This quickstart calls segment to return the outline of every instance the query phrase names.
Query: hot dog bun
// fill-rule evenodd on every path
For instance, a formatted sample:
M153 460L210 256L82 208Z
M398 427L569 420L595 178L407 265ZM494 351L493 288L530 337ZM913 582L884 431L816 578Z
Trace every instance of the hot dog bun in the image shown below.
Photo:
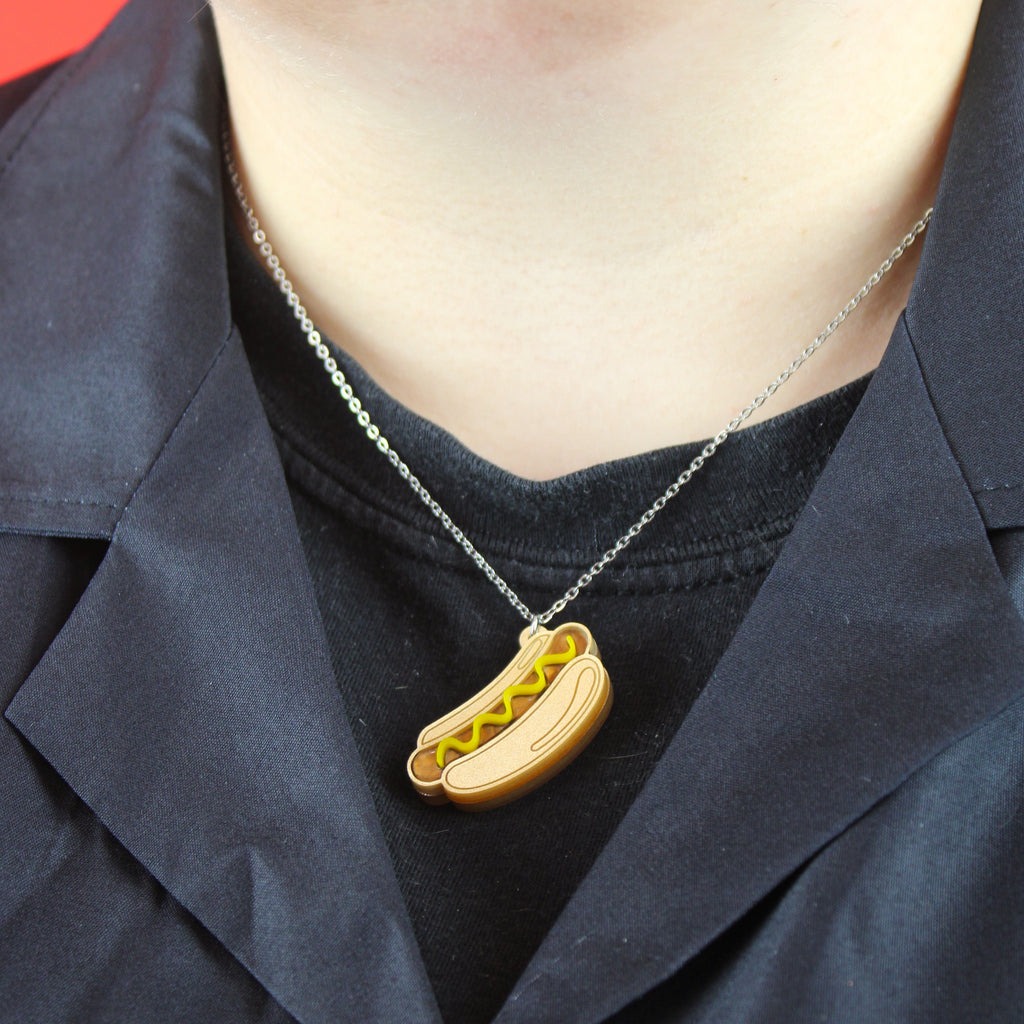
M514 719L498 738L455 760L445 768L442 778L445 793L451 801L466 810L482 810L497 806L526 794L556 774L578 755L603 724L611 707L612 697L609 677L601 662L593 656L584 655L573 660L549 687L543 700L538 699L522 717Z
M552 631L540 629L532 637L528 628L520 634L520 651L494 680L459 707L424 728L406 767L410 780L423 799L430 803L453 802L465 809L486 809L519 797L552 776L579 753L604 721L611 703L611 686L590 631L579 623L568 623ZM473 735L479 734L479 745L473 750ZM547 680L540 693L536 680ZM436 756L440 747L442 768ZM504 717L506 724L493 724Z

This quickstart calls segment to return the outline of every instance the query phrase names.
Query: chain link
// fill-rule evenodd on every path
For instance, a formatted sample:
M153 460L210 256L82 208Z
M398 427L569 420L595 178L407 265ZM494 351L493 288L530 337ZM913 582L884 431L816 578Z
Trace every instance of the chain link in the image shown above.
M422 484L375 424L362 405L301 302L259 222L244 190L232 151L230 125L225 115L222 131L224 161L232 188L244 214L253 240L331 381L366 435L451 536L535 631L565 609L640 533L713 455L729 436L737 431L825 342L846 320L926 228L934 211L930 207L846 305L799 355L739 413L724 426L666 489L609 549L582 574L568 590L543 613L534 613L489 563Z

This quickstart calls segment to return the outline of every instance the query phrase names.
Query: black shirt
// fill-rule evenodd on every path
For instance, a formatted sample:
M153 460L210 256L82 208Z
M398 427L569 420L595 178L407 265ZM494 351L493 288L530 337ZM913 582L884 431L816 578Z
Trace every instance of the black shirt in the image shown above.
M311 352L285 300L231 221L228 231L232 307L279 446L339 685L398 879L444 1019L449 1024L474 1024L492 1019L540 942L640 790L739 625L866 387L867 377L732 437L628 550L565 611L559 621L578 619L591 627L611 676L615 698L610 718L591 745L565 772L519 802L478 815L423 804L410 787L404 766L420 728L474 693L509 661L523 623L364 436ZM338 361L375 421L449 514L530 606L544 608L629 526L703 446L699 443L663 449L538 483L515 476L471 453L458 440L389 397L353 361L337 351Z

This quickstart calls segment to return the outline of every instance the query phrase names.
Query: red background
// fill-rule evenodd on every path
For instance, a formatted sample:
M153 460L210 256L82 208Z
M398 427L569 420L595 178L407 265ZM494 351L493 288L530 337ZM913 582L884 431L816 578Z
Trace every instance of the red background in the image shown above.
M0 0L0 82L15 77L81 48L105 26L123 4L125 0Z

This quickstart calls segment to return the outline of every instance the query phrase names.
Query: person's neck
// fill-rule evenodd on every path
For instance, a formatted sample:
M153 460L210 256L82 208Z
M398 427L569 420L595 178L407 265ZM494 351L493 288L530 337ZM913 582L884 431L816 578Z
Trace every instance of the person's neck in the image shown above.
M923 212L934 196L980 0L866 0L832 3L700 0L643 4L496 0L486 3L325 4L327 23L315 30L265 17L237 18L226 0L216 7L238 161L257 212L315 323L400 401L449 430L476 453L521 476L543 479L617 457L713 435L793 358L839 310ZM818 355L760 411L764 419L873 370L906 299L917 258L912 251Z

